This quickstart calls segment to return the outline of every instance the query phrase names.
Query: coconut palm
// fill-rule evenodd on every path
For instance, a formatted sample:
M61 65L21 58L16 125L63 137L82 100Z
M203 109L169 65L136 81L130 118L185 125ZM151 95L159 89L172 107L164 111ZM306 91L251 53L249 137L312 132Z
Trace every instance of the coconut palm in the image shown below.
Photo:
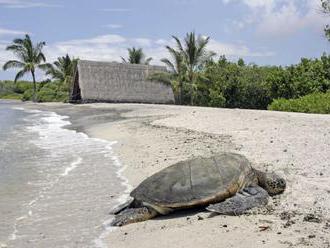
M145 55L141 47L137 49L134 47L126 49L128 50L128 59L126 60L125 58L121 57L123 62L125 63L134 64L142 64L149 65L149 64L152 59L151 57L145 59Z
M45 64L41 63L47 61L42 51L43 47L47 44L44 42L40 42L34 45L30 38L30 37L27 33L23 39L18 38L13 40L13 43L6 48L7 51L12 51L16 56L19 60L10 60L3 65L3 71L12 68L19 68L20 70L16 75L14 81L17 82L17 80L23 77L27 73L31 73L33 81L33 101L37 100L36 99L36 82L35 73L37 68L42 69Z
M58 80L62 82L70 89L71 83L72 83L77 64L78 60L79 59L71 58L67 53L66 56L58 57L57 61L56 61L52 64L47 64L46 75L49 75L54 79Z
M191 85L191 105L193 105L193 93L195 81L197 73L205 64L208 61L215 55L215 53L208 51L206 47L209 41L209 37L205 37L200 35L196 36L194 32L186 33L186 36L182 44L180 40L177 36L172 36L176 43L177 49L172 48L168 46L166 48L170 53L172 57L177 58L180 54L180 64L185 65L179 68L185 68L185 72L184 75L187 80ZM166 59L163 59L163 62L173 69L173 65L170 65ZM182 91L182 84L181 86L181 93Z
M183 98L183 82L185 82L187 77L186 76L187 68L184 62L184 58L182 53L181 52L174 49L169 46L166 46L166 48L170 54L172 58L173 62L166 58L161 59L161 63L162 62L171 70L172 74L170 74L170 79L172 79L172 84L176 91L176 88L178 88L179 104L182 104Z

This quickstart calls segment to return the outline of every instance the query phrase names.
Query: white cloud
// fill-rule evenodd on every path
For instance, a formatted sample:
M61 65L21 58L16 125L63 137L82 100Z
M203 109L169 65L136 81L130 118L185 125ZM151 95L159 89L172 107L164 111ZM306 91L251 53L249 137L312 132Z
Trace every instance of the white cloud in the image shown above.
M3 64L11 58L11 57L9 52L5 50L7 45L6 44L4 41L0 41L0 62L1 68Z
M1 5L7 8L26 8L49 7L61 7L61 5L50 4L45 2L29 0L0 0L0 7Z
M150 40L151 39L141 38L135 38L137 39L133 39L133 42L137 44L137 46L145 47L149 47L153 46L154 41Z
M258 32L269 35L275 34L278 35L283 35L290 34L296 31L305 26L306 22L301 16L297 8L293 2L283 6L277 11L269 12L269 14L265 15L263 20L258 26Z
M121 61L121 56L127 56L127 48L134 47L142 47L147 57L153 57L153 63L157 64L161 64L160 59L168 56L168 53L165 47L165 45L175 46L173 40L160 39L134 38L128 38L118 35L107 35L99 36L88 39L78 39L52 44L46 47L46 54L50 61L54 60L58 57L68 53L72 56L78 57L82 59L109 61ZM246 46L241 44L236 44L224 43L211 39L208 48L220 55L225 55L229 57L245 57L268 56L273 56L274 54L268 51L253 51Z
M15 30L0 28L0 36L19 35L23 35L27 33L27 32Z
M59 45L64 47L67 46L78 46L95 45L95 46L111 44L122 43L123 43L127 40L125 38L119 35L116 35L111 34L107 35L104 35L98 36L88 39L78 39L61 42L57 43Z
M101 61L116 61L121 62L121 56L126 57L128 53L127 48L133 47L142 48L147 57L153 57L152 63L154 64L163 65L159 60L165 57L169 57L168 51L166 50L165 45L176 46L173 40L160 39L136 38L129 38L118 35L110 34L106 35L98 36L87 39L77 39L54 43L46 46L44 51L48 62L56 60L58 56L63 56L68 53L71 56L82 59ZM208 48L220 55L225 55L230 58L257 56L271 56L274 54L266 51L253 51L246 46L241 44L236 44L224 43L211 39ZM0 42L0 51L1 65L6 61L13 58L13 55L5 50L6 42Z
M2 65L7 61L11 59L14 59L14 55L6 50L6 48L11 42L12 41L4 40L0 40L0 72L2 69ZM0 27L0 38L5 37L10 37L18 35L23 35L28 33L30 32L15 30L3 28Z
M168 41L164 39L159 39L154 42L159 45L164 46L168 45Z
M307 28L316 30L321 32L328 20L320 12L321 7L319 0L222 0L226 4L235 2L243 4L249 8L249 13L241 19L232 21L232 25L238 29L242 29L252 25L256 25L256 33L263 36L280 37L292 35L294 33Z
M226 4L233 2L241 2L247 5L252 8L264 7L268 7L272 5L273 5L274 1L277 1L275 0L224 0L222 1Z
M46 54L50 61L55 60L59 56L66 55L64 54L68 53L72 56L79 57L80 59L84 59L106 61L121 61L121 56L126 57L128 52L127 53L127 48L134 47L142 47L145 53L148 57L152 56L154 60L158 60L166 56L167 56L166 51L163 46L161 46L155 41L150 39L142 38L128 38L118 35L109 34L95 37L88 39L78 39L55 43L56 44L51 44L45 48Z
M219 55L225 55L228 57L265 57L274 56L274 53L270 51L253 51L245 45L239 44L224 43L211 39L208 47L210 50L215 52Z

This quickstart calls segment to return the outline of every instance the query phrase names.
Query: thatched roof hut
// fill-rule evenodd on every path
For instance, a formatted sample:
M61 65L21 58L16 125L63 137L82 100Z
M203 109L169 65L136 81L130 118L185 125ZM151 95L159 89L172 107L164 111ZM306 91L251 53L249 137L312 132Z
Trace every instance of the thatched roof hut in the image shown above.
M107 102L150 103L156 103L169 104L174 103L174 95L171 86L163 82L153 81L147 80L148 76L156 72L161 72L166 71L166 67L157 66L125 64L114 62L99 62L80 60L79 59L70 98L70 102Z

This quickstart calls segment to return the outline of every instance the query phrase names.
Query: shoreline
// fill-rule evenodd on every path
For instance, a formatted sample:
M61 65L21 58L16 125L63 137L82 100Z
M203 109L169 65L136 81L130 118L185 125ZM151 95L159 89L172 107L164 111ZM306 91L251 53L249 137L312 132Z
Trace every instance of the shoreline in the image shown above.
M125 192L129 191L130 187L125 179L121 174L123 169L117 157L113 152L113 146L115 142L96 138L80 130L76 130L74 122L84 117L87 111L79 112L75 113L75 119L70 115L68 110L71 106L57 106L44 106L33 104L19 104L18 102L7 105L18 111L23 111L30 115L29 117L32 121L32 116L35 115L37 126L28 124L28 130L38 131L40 139L44 140L50 138L50 142L57 142L58 138L66 137L71 140L64 141L70 143L72 139L81 138L83 143L88 143L87 146L83 145L86 149L87 155L77 154L72 154L72 159L70 163L65 163L57 169L54 175L55 179L50 182L51 186L46 186L47 192L44 188L40 188L39 194L28 203L26 207L22 206L28 213L22 217L16 218L14 225L14 231L8 242L9 248L12 245L19 248L25 242L31 242L38 246L42 244L49 245L44 238L57 238L56 231L59 231L58 236L58 241L53 241L51 247L61 247L61 242L64 246L63 234L63 230L58 230L55 228L49 228L46 224L42 229L38 229L33 232L34 228L29 226L31 222L36 222L39 226L43 222L37 222L40 220L34 220L38 214L35 208L40 205L39 202L45 199L44 195L52 194L53 189L57 191L59 190L64 194L68 195L71 190L66 190L65 187L80 189L78 193L87 197L92 195L86 193L89 191L93 192L99 188L97 185L90 185L88 180L83 180L85 185L66 183L69 180L73 180L78 174L89 174L93 178L97 177L101 182L110 176L96 177L99 172L104 175L110 169L112 170ZM86 234L79 238L72 236L72 240L78 244L83 240L87 243L82 243L82 247L91 247L88 245L99 247L106 247L102 240L102 236L105 236L109 232L109 228L106 228L109 222L112 218L108 213L110 209L120 204L125 200L121 191L118 195L118 190L112 190L108 191L100 190L95 192L92 197L99 202L99 198L103 195L102 203L107 199L109 194L111 194L111 200L106 204L100 204L95 211L95 221L90 221L88 215L84 218L90 225L82 227L81 223L75 221L75 217L71 218L70 207L76 204L66 204L65 211L61 212L65 217L66 213L72 222L71 229L77 229L84 233L89 228L91 234L98 234L89 240L89 235ZM111 166L103 166L107 164L103 162L99 165L93 166L92 171L89 171L85 161L89 151L96 152L112 161ZM65 223L65 221L54 217L59 214L54 211L54 207L50 212L43 215L45 219L49 219L49 223L56 225L60 224L53 221L52 219ZM76 197L72 197L71 200L81 202L79 209L84 210L90 207L89 200L85 201ZM94 149L90 150L89 144L101 147L103 143L103 151ZM27 233L31 234L25 238L21 239L15 238L17 233L22 237ZM57 199L69 203L70 199L62 198ZM54 136L49 133L48 129L52 129L55 133ZM81 125L84 126L90 126L87 120ZM16 221L25 220L21 223L17 226ZM42 237L38 237L39 232L44 233ZM59 107L65 107L67 110L60 109L58 112ZM5 243L0 243L1 247L7 243L4 239ZM78 149L72 149L72 152L79 151ZM59 185L60 182L65 182L65 185ZM98 219L104 219L104 221L97 222ZM87 191L81 192L87 186ZM77 211L75 214L82 215L84 211L79 214ZM54 149L55 153L60 151ZM104 189L109 189L109 187L104 187ZM29 210L31 206L34 210ZM44 124L45 120L48 124ZM70 134L68 138L66 134ZM95 155L94 158L100 155ZM46 234L52 234L51 236ZM28 245L27 247L33 247Z
M102 109L104 115L111 110L116 110L123 119L112 122L102 119L84 127L84 131L91 137L118 141L113 150L124 166L123 173L133 187L137 186L142 180L159 170L179 161L195 156L206 156L223 151L234 151L244 155L258 168L264 170L273 170L285 176L289 185L285 193L273 199L267 210L237 217L233 216L218 216L208 219L209 213L202 211L193 211L181 212L147 221L118 228L103 238L110 247L170 247L218 247L221 243L221 247L302 247L306 246L321 247L329 247L330 241L326 234L329 230L330 216L330 189L328 185L330 156L328 152L330 148L330 116L309 114L249 110L215 109L211 108L132 104L90 104L78 106L72 106L73 112L77 110L87 113ZM68 105L62 104L41 104L47 108L55 108ZM309 215L319 219L320 223L306 220ZM267 226L267 231L261 231L260 226Z

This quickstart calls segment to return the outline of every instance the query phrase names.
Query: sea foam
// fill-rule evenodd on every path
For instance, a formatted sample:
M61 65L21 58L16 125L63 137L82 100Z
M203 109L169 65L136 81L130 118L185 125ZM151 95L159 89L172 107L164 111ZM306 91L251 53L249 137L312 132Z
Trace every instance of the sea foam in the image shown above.
M28 184L35 187L40 187L39 194L26 204L26 214L17 220L13 228L14 230L10 238L14 241L19 236L21 219L25 221L29 218L46 218L39 215L48 210L43 210L44 202L50 199L53 191L69 177L77 177L81 173L86 174L86 170L82 168L89 168L88 173L92 173L95 169L97 171L99 166L104 166L110 162L114 171L114 175L118 178L121 186L124 192L118 196L109 208L109 212L118 205L128 200L129 194L131 187L128 183L128 181L122 174L124 167L114 153L112 148L117 143L95 138L91 138L86 134L63 128L71 124L68 116L63 116L59 115L54 112L34 110L29 110L18 108L14 108L18 110L23 110L30 114L25 120L28 124L26 130L29 132L37 133L39 138L29 141L44 151L48 155L43 157L38 157L39 162L36 166L41 176L39 181L32 181ZM114 228L109 225L113 217L106 214L100 221L99 225L103 226L103 231L89 241L96 247L106 247L104 239ZM94 162L99 161L105 165L102 165Z

